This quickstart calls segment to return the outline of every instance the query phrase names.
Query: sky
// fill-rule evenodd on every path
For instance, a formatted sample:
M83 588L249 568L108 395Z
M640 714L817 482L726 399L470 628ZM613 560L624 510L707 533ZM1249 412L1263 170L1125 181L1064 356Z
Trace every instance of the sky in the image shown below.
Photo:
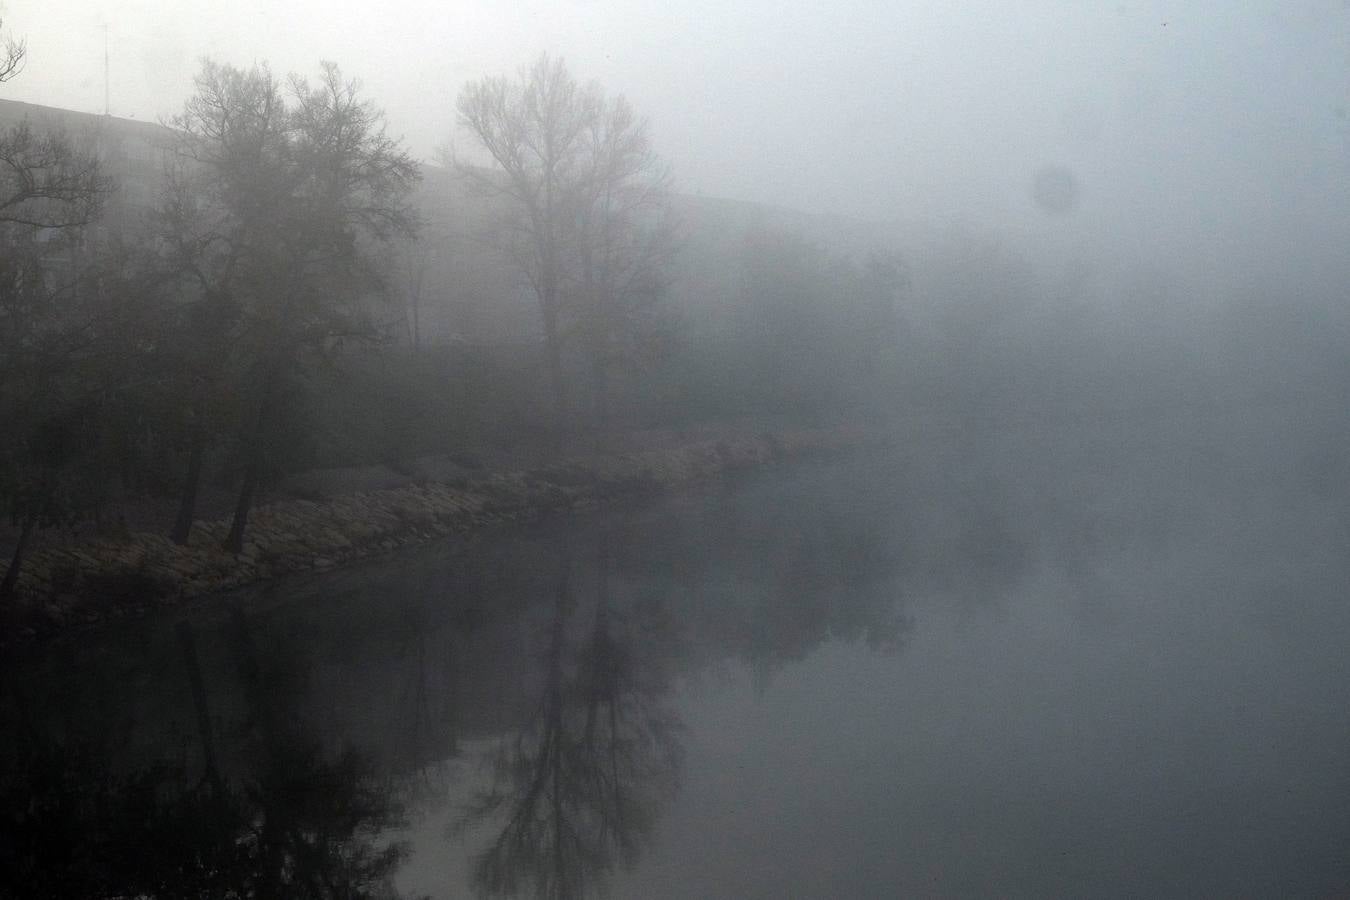
M1292 235L1306 228L1350 241L1350 0L1203 0L1128 2L1077 0L841 0L829 3L704 0L470 0L412 0L387 5L340 0L5 0L0 6L5 31L29 42L27 71L0 89L0 96L97 112L104 104L103 49L108 33L110 110L115 115L156 120L180 109L204 55L240 65L267 61L275 72L314 73L320 60L336 60L386 110L389 126L422 159L449 142L463 149L470 139L455 129L454 98L467 79L514 72L543 50L563 55L576 75L626 95L650 118L659 150L671 163L683 191L874 219L981 225L1026 236L1055 253L1108 242L1122 252L1237 256L1254 241L1274 238L1306 250ZM1074 192L1068 212L1039 207L1032 186L1045 167L1070 176Z

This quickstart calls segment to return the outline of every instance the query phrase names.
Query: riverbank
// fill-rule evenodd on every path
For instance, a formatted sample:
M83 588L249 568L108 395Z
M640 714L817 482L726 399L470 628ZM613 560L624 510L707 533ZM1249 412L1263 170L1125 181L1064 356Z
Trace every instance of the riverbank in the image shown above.
M46 637L76 626L134 614L293 573L330 569L450 535L468 534L487 525L532 519L556 512L623 498L656 495L732 473L804 458L838 453L863 445L868 437L860 430L839 428L731 436L635 452L589 455L526 470L500 471L311 499L285 499L260 505L250 516L248 538L239 556L220 548L230 523L226 518L196 522L188 545L177 545L157 533L133 533L38 549L24 565L0 643L9 644Z

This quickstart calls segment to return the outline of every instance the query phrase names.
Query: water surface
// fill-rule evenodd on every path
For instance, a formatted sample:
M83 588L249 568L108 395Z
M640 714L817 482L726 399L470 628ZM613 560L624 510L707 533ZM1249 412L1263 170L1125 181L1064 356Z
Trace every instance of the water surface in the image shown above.
M9 896L392 896L529 896L714 897L1338 895L1350 885L1350 688L1347 538L1340 502L1304 467L1276 464L1282 434L1252 433L1236 418L1196 431L1183 423L1017 422L976 430L955 423L875 456L768 471L651 505L605 511L431 547L351 571L292 581L137 623L74 635L11 660L4 681L4 883Z

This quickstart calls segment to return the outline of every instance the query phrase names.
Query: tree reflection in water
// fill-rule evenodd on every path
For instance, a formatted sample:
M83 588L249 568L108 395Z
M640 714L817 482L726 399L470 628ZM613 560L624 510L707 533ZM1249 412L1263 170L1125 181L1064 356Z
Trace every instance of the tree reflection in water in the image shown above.
M633 863L649 841L660 806L675 793L681 755L680 724L669 703L670 682L659 653L649 651L666 636L657 610L611 602L609 542L602 534L593 589L593 610L578 595L579 578L566 545L560 558L543 657L543 677L535 713L516 734L502 741L492 758L492 785L477 795L457 825L461 833L486 822L499 831L475 859L473 885L481 896L531 895L549 898L578 898L597 892L616 865Z
M243 618L236 619L235 654L243 679L248 712L243 759L228 767L219 761L191 631L179 630L198 715L202 770L181 759L114 772L106 746L69 743L31 728L21 736L0 783L0 897L27 898L331 898L383 900L398 897L389 880L405 856L405 848L379 836L402 823L401 811L382 778L354 751L326 755L284 703L294 692L280 689L279 681L294 675L260 665Z
M405 824L389 780L378 776L370 762L350 748L328 755L294 712L277 703L277 698L299 697L300 690L276 689L289 679L301 677L286 657L270 657L266 669L254 647L246 621L236 616L236 650L250 716L246 726L253 777L242 792L251 815L249 838L256 847L258 895L315 898L396 897L387 880L406 856L405 846L381 841L381 834Z
M197 619L203 654L198 664L193 630L158 628L39 656L0 682L0 897L389 897L405 851L390 836L419 838L402 827L406 805L439 817L450 800L469 850L477 852L470 879L479 894L576 897L595 893L650 845L658 817L674 795L683 748L671 682L726 662L742 665L758 684L828 641L863 641L893 653L908 633L901 586L926 584L933 560L945 561L900 514L909 508L865 473L845 481L807 469L792 474L597 519L569 519L551 527L341 577L336 604L304 595L276 609L253 605L245 616ZM490 739L489 786L475 796L450 760ZM434 864L423 858L403 875L428 886Z

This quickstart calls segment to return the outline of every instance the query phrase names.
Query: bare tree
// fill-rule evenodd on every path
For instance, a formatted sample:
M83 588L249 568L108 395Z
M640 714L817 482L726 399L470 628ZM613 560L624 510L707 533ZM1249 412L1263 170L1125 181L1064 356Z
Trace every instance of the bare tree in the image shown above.
M466 85L457 100L460 119L497 164L503 178L464 168L481 186L511 200L519 217L513 223L510 249L513 259L529 281L539 304L555 418L556 440L568 400L562 362L562 298L567 262L567 248L573 223L567 221L576 204L573 199L584 164L582 160L586 134L601 100L596 88L579 86L562 61L545 54L515 78L488 77Z
M36 228L72 228L86 224L96 216L111 185L100 173L97 156L76 147L69 136L59 131L40 133L25 120L0 133L0 222ZM6 35L0 50L0 83L7 82L22 73L27 55L26 42Z
M580 270L575 307L577 327L589 374L595 422L602 430L608 425L610 375L616 368L642 366L659 353L664 336L655 306L667 288L667 269L678 244L669 202L671 174L652 147L647 119L638 116L623 96L603 100L594 111L584 137L584 166L575 196Z
M20 74L26 61L27 50L25 41L8 35L3 39L4 43L3 49L0 49L0 83L6 82ZM0 25L4 24L0 20Z
M87 450L98 409L87 386L100 380L93 370L99 333L88 310L79 308L78 272L58 280L43 256L61 242L61 232L70 242L98 213L111 184L101 175L97 156L78 148L64 132L41 133L26 120L0 132L0 419L7 429L0 453L0 499L21 530L0 588L0 598L12 595L28 544L35 530L67 519L70 509L63 495L79 492L69 490L73 462ZM21 73L27 52L23 42L6 37L0 50L0 83Z
M374 336L376 329L366 302L380 292L382 268L373 264L373 250L397 237L414 235L418 223L407 199L419 169L399 144L385 133L381 113L360 95L358 84L344 79L338 66L325 62L317 85L293 76L286 92L264 67L246 71L207 62L197 81L197 91L176 123L184 134L184 152L195 174L195 197L180 217L194 225L173 238L183 269L199 282L202 297L229 312L229 349L218 358L244 404L239 440L242 480L226 548L241 551L249 512L277 445L305 352L323 353L336 338Z
M64 132L38 133L27 120L0 133L0 221L22 226L57 229L74 228L87 224L96 216L112 184L100 174L99 161L93 153L80 150Z
M404 322L411 351L415 354L421 349L421 310L427 271L431 260L431 250L427 245L419 244L410 246L404 250L400 277L404 303Z
M651 328L653 303L665 287L664 270L675 245L668 202L669 172L652 149L648 125L623 97L608 98L596 84L579 85L560 60L544 55L515 79L486 78L466 86L459 99L460 119L500 168L500 174L464 168L479 184L511 201L516 218L508 229L508 250L530 282L539 303L556 417L565 416L567 396L563 362L565 339L575 337L589 369L593 406L602 425L607 418L608 375L619 362L650 356L657 329Z
M174 119L176 160L154 218L166 265L179 276L182 298L173 327L182 358L177 379L183 444L189 457L171 538L185 544L190 534L207 446L235 424L240 410L229 399L237 394L246 332L245 304L259 281L254 276L255 250L268 246L262 228L277 215L276 203L282 195L287 120L280 84L264 66L245 71L206 60L195 80L196 91Z
M264 66L245 71L207 61L197 79L197 91L174 122L180 134L181 165L160 212L161 230L172 261L192 288L198 350L187 419L191 430L188 471L173 537L187 540L207 435L229 421L237 425L243 478L227 546L238 552L276 427L282 420L286 393L303 347L320 348L333 336L365 333L360 303L375 287L375 269L363 263L370 244L410 230L415 222L403 199L417 173L410 159L383 133L378 112L359 97L356 83L344 81L337 66L326 63L317 88L293 77L286 91ZM243 404L229 409L212 401L239 395Z

